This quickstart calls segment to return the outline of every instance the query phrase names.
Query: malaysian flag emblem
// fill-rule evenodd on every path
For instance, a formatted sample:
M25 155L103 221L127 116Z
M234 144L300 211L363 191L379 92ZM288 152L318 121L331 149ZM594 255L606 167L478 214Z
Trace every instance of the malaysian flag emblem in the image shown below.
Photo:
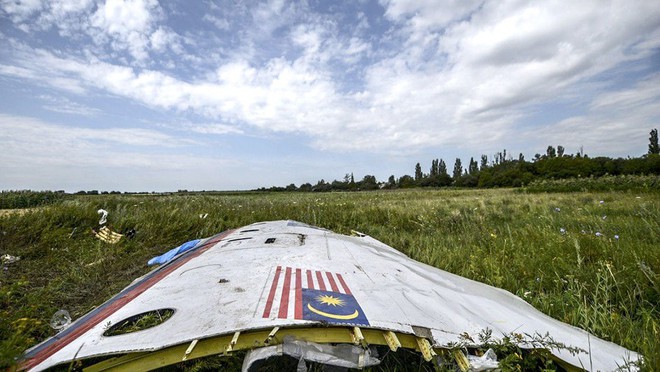
M273 276L262 317L267 318L294 319L300 320L323 321L328 323L366 326L370 325L365 315L341 274L303 269L278 266Z

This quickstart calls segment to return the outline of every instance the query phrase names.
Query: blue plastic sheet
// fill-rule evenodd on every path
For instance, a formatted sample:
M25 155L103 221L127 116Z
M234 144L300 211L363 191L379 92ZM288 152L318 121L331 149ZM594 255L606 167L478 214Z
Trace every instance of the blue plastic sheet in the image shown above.
M202 239L197 239L195 240L189 241L159 256L154 257L147 262L149 266L157 264L163 264L168 262L172 259L179 254L189 250L195 247Z

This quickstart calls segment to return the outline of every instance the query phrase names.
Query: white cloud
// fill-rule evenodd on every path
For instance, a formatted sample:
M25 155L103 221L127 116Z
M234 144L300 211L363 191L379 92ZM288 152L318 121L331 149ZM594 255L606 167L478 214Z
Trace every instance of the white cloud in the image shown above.
M205 124L188 124L183 127L196 133L209 134L221 135L230 134L243 134L244 132L240 129L234 126L230 125L215 123L209 123Z
M114 1L108 1L99 7L91 18L91 26L102 31L101 38L108 37L112 39L111 45L117 50L128 50L131 55L138 61L145 60L148 56L148 49L149 37L152 32L159 8L158 4L156 0L118 0Z
M35 13L39 11L43 8L44 4L41 0L0 0L0 10L11 17L13 22L18 23L23 22L29 18Z
M583 146L587 154L612 154L612 156L638 156L646 153L646 145L649 131L660 124L660 74L656 74L640 82L633 87L602 93L592 101L586 114L577 116L519 134L524 138L536 142L562 145L572 152L576 152ZM631 153L629 149L637 149Z
M227 174L234 174L246 165L227 157L215 158L190 154L178 154L173 148L194 143L156 131L137 128L116 128L96 129L55 124L28 117L0 114L0 172L3 176L0 180L0 189L20 189L24 188L63 189L72 192L82 189L118 190L170 190L180 188L238 188L237 184L227 178ZM255 186L259 184L256 179L252 181Z
M54 0L44 2L44 11L39 14L39 18L34 23L42 29L48 29L53 26L57 27L61 35L70 36L75 36L87 22L87 13L94 7L94 0Z
M30 0L26 1L8 0L0 0L3 10L19 28L28 33L55 28L64 37L80 39L82 34L88 36L98 48L96 54L105 54L103 48L108 48L115 52L126 52L136 61L141 64L147 60L152 52L161 53L169 49L179 54L182 52L181 37L169 28L159 25L164 19L164 14L157 0L113 0L109 1L87 0L58 0L46 1Z
M399 22L408 22L411 27L415 29L415 32L425 32L431 29L435 29L444 27L450 23L461 20L479 7L483 2L483 0L454 0L446 1L441 4L423 0L382 0L381 3L386 9L385 16L392 20Z
M175 147L190 143L189 141L180 139L157 131L140 128L99 128L77 127L48 123L38 119L28 117L0 114L0 126L2 130L0 138L8 147L11 143L12 148L20 147L25 149L40 148L49 149L55 153L67 153L70 149L83 148L94 148L101 149L117 145L142 146Z
M455 2L443 7L424 1L391 1L384 2L388 19L396 25L384 35L370 35L370 39L345 31L335 17L307 13L305 6L276 0L255 5L249 11L254 28L237 32L247 46L228 58L214 57L215 64L187 79L156 70L130 67L116 61L69 57L35 48L13 53L13 62L4 61L0 73L57 86L69 79L75 91L100 90L158 108L202 116L207 121L224 125L199 127L221 133L251 126L263 130L308 134L316 147L339 150L362 149L377 152L399 152L414 148L447 146L477 149L493 145L515 132L529 105L539 105L580 90L592 79L626 62L648 57L658 43L648 40L659 32L660 7L651 2L609 2L606 7L599 1L530 3L517 1ZM156 1L119 1L99 7L92 18L91 29L101 31L96 39L99 44L110 43L117 51L126 50L136 59L143 62L152 51L161 51L178 40L172 30L157 23L165 17ZM260 51L260 47L287 42L282 50ZM381 41L394 49L373 51ZM385 55L366 66L363 61ZM209 15L206 20L210 22L221 18ZM602 105L603 95L593 105ZM188 57L201 60L201 54Z
M217 28L221 30L227 31L230 29L230 25L227 19L219 17L209 14L205 14L203 18L204 21L207 21L211 23Z
M101 110L74 102L63 96L56 97L51 95L41 95L37 97L45 102L43 108L54 112L86 116L95 116L101 113Z

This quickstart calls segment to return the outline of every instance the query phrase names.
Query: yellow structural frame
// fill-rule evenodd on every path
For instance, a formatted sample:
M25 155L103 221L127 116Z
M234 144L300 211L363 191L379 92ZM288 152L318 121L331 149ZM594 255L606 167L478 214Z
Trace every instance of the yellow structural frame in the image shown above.
M277 329L277 327L272 329L240 332L219 336L196 340L189 343L177 345L150 352L141 352L131 353L118 357L108 359L83 369L87 371L104 371L108 370L121 371L150 370L178 363L184 360L190 360L220 354L229 354L233 351L257 348L267 346L281 344L284 338L291 337L298 340L303 340L318 343L352 343L364 346L368 344L383 345L388 345L396 350L399 346L421 352L418 345L429 345L428 340L408 334L372 329L362 329L357 327L299 328Z
M176 345L150 352L135 352L107 359L83 369L91 372L112 370L117 371L144 371L168 366L184 361L216 355L229 355L234 351L251 349L280 344L287 338L291 337L295 339L318 343L350 343L363 346L372 345L388 345L394 352L400 347L417 351L421 353L425 360L430 361L438 352L453 357L458 363L461 370L467 370L470 364L461 350L451 350L432 347L428 339L409 334L385 330L371 329L363 329L358 327L298 328L285 328L275 327L271 329L255 330L235 333L195 340L189 343ZM552 359L569 371L581 370L557 358Z

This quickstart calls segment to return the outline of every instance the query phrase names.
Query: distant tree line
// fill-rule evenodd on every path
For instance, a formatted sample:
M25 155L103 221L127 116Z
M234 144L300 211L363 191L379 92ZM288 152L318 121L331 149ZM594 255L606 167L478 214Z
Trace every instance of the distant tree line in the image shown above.
M581 150L576 154L566 154L564 146L548 146L544 154L537 153L530 162L525 159L522 153L514 158L504 150L490 157L483 155L478 159L471 158L469 164L464 167L460 158L456 158L451 173L443 159L433 159L428 172L424 172L421 163L416 163L413 176L406 175L396 178L392 174L387 181L380 182L372 175L365 175L362 180L355 181L352 173L346 174L343 180L328 182L323 179L314 184L305 183L297 187L294 183L284 187L259 188L260 191L297 191L310 192L349 191L422 187L480 187L484 188L501 187L519 187L524 186L535 180L556 179L626 175L660 175L660 148L658 144L658 130L654 129L650 132L648 153L640 158L628 158L590 157Z
M20 190L9 190L0 192L0 209L10 209L31 208L51 204L61 199L65 196L65 192L63 190L55 191L42 191Z

